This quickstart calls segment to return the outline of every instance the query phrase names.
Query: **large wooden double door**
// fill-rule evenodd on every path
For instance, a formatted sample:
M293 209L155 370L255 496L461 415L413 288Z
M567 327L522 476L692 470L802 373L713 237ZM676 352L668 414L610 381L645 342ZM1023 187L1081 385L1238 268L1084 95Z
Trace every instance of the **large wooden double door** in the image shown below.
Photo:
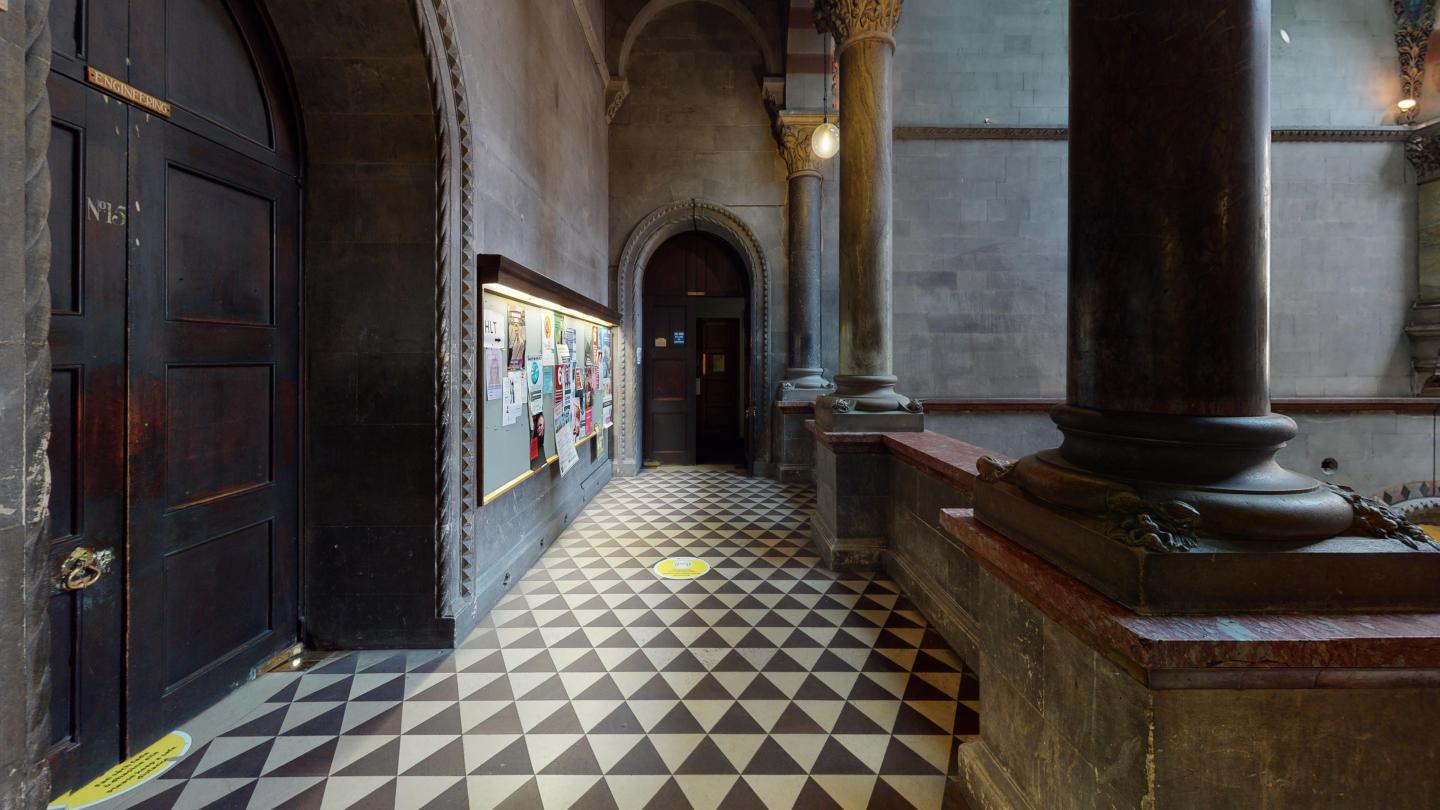
M257 664L295 643L298 628L299 162L289 91L265 22L250 0L57 0L52 4L51 259L51 498L52 758L58 790L73 787L163 735L247 678ZM141 106L126 85L170 104Z

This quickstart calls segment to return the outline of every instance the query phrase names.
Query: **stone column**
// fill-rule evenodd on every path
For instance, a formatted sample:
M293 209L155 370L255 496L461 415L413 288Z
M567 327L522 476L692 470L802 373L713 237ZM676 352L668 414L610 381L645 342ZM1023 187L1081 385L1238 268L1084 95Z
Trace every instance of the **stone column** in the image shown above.
M836 378L837 391L817 400L816 421L826 428L871 430L920 429L918 405L896 391L893 371L892 288L893 261L892 190L893 163L891 81L892 60L896 44L893 34L901 15L903 0L814 0L816 28L835 37L840 68L840 234L839 373ZM887 415L890 419L866 419L861 429L847 415Z
M819 159L814 154L810 144L815 124L786 123L786 118L794 118L782 113L778 134L780 149L788 169L788 320L787 367L778 398L783 401L810 400L834 387L824 378L820 350L820 259L822 182Z
M1297 433L1292 419L1271 413L1268 383L1269 200L1269 0L1215 0L1205 3L1156 3L1151 0L1071 0L1068 397L1052 414L1064 437L1061 448L1031 456L1011 468L990 464L976 503L977 517L1035 549L1119 601L1143 607L1196 605L1206 600L1236 607L1322 599L1359 560L1313 545L1345 533L1385 536L1376 525L1358 526L1353 497L1278 466L1274 453ZM1216 565L1211 554L1264 550L1263 554L1232 554ZM1240 588L1237 575L1267 587ZM1313 565L1334 566L1324 574L1303 572Z

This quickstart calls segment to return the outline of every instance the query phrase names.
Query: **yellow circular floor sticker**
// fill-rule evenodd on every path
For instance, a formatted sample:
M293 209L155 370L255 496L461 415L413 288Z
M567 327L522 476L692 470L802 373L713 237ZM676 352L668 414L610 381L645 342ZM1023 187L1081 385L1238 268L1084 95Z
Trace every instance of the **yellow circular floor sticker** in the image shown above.
M132 757L117 765L87 785L57 797L49 806L49 810L78 810L115 797L146 783L170 768L189 751L193 740L186 732L174 731Z
M682 557L664 559L654 566L654 571L661 577L669 579L690 579L698 577L706 573L710 568L709 564L699 559Z

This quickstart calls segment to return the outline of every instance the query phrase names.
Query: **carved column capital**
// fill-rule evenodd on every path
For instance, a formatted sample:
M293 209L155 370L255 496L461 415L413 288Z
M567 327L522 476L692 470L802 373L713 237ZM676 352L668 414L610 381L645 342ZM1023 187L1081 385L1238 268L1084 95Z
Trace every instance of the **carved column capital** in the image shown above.
M1435 21L1435 0L1392 0L1392 8L1396 22L1395 39L1402 83L1401 98L1419 101L1423 84L1425 62L1431 34ZM1419 107L1413 107L1400 113L1399 122L1406 123L1414 121Z
M900 20L904 0L814 0L814 22L818 31L832 35L838 44L837 57L856 41L867 39L880 39L895 47L894 32Z
M1417 181L1421 183L1436 179L1440 172L1440 126L1433 125L1414 131L1405 142L1405 154L1417 173Z
M811 141L815 126L811 125L782 124L778 128L777 136L781 155L787 165L789 178L807 174L819 176L822 160L814 154Z

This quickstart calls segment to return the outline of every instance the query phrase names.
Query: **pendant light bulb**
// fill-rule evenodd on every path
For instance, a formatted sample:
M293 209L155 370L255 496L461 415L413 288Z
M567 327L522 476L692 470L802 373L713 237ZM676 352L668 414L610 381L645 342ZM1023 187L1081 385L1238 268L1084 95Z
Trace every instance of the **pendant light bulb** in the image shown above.
M838 126L827 122L816 127L812 135L811 146L815 156L821 159L829 159L838 153L840 132Z

